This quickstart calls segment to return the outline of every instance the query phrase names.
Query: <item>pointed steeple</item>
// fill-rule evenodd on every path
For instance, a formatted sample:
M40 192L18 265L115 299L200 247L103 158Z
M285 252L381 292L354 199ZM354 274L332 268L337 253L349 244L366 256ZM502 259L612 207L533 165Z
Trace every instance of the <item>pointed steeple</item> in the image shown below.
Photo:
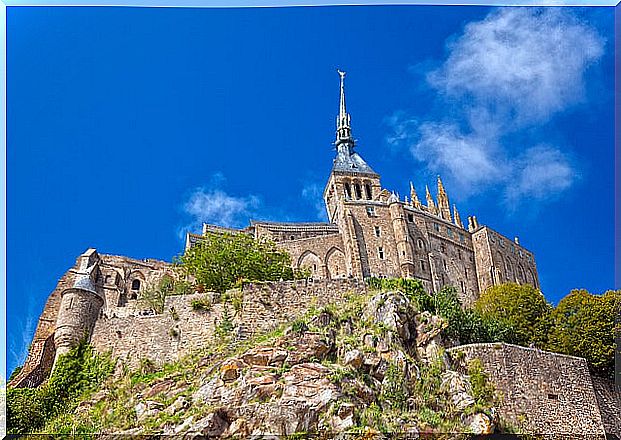
M427 185L426 186L426 197L427 207L429 211L430 212L435 215L437 215L438 211L432 196Z
M450 203L442 182L440 177L438 174L437 178L437 182L438 196L437 195L438 203L438 210L441 217L446 220L451 221Z
M453 205L453 211L454 223L461 228L463 228L463 224L460 218L459 212L458 211L456 205Z
M420 209L421 205L420 199L419 201L414 185L410 180L410 197L413 206Z
M336 140L337 148L342 143L347 143L353 145L353 140L351 137L351 116L347 113L344 86L344 80L346 73L340 70L337 70L340 76L340 96L339 115L337 121L337 136Z
M355 142L351 135L351 118L347 111L345 98L344 83L345 72L338 70L340 78L340 97L339 114L337 117L335 147L336 145L337 155L334 162L333 171L346 172L354 172L358 174L366 174L378 176L362 158L359 154L354 151Z

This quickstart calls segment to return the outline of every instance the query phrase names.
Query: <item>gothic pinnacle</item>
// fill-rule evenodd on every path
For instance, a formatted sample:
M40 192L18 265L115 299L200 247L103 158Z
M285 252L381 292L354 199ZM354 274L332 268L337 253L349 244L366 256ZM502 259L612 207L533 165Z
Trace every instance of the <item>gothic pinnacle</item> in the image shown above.
M412 203L414 207L420 208L421 204L420 200L419 200L414 186L412 182L410 180L410 198Z
M463 228L463 226L459 213L455 204L453 206L453 211L454 223L458 226L462 228Z

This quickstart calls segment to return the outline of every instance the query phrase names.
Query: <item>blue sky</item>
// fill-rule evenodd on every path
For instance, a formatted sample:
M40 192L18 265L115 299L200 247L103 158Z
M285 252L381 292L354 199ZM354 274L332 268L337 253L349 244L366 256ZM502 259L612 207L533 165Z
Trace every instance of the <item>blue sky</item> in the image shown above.
M522 244L535 253L544 294L554 304L574 287L600 293L614 286L614 145L613 8L501 9L482 7L401 6L234 9L102 8L7 8L7 294L8 372L23 360L40 312L58 279L85 249L93 246L103 253L169 260L183 250L183 233L204 221L244 227L250 218L289 221L323 221L320 195L331 167L338 100L338 67L347 71L347 98L359 152L382 177L383 186L405 195L412 179L420 193L440 175L463 217L475 214L481 222L510 237L518 234Z

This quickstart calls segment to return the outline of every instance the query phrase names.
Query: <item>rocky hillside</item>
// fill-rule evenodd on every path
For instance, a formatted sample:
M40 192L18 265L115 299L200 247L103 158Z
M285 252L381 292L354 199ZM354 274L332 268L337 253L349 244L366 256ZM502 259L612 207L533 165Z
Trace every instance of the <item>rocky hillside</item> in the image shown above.
M157 368L147 361L143 362L140 371L130 372L120 364L100 388L84 398L75 409L50 420L42 432L126 434L182 434L188 437L221 436L243 436L269 434L292 436L296 434L350 432L366 436L375 433L491 433L503 430L494 408L495 394L479 363L450 358L444 351L442 333L447 324L443 319L428 312L419 312L414 300L397 290L350 297L346 304L311 310L305 315L278 329L248 341L233 341L223 334L221 343L176 363Z

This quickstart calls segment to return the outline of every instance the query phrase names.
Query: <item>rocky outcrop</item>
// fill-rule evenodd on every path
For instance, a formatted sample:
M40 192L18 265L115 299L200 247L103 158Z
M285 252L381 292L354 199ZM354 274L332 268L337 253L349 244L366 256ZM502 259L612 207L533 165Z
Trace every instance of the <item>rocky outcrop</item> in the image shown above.
M367 297L355 296L343 307L322 309L296 321L279 334L230 355L218 358L211 355L195 362L196 374L188 377L187 372L172 374L140 386L128 403L133 415L124 431L110 427L109 433L182 435L186 438L266 436L285 436L302 433L324 433L355 432L371 434L382 432L415 434L452 431L485 434L494 432L498 421L491 401L483 401L476 396L464 366L451 361L444 353L441 336L446 321L427 312L419 313L411 300L401 292L382 292Z

